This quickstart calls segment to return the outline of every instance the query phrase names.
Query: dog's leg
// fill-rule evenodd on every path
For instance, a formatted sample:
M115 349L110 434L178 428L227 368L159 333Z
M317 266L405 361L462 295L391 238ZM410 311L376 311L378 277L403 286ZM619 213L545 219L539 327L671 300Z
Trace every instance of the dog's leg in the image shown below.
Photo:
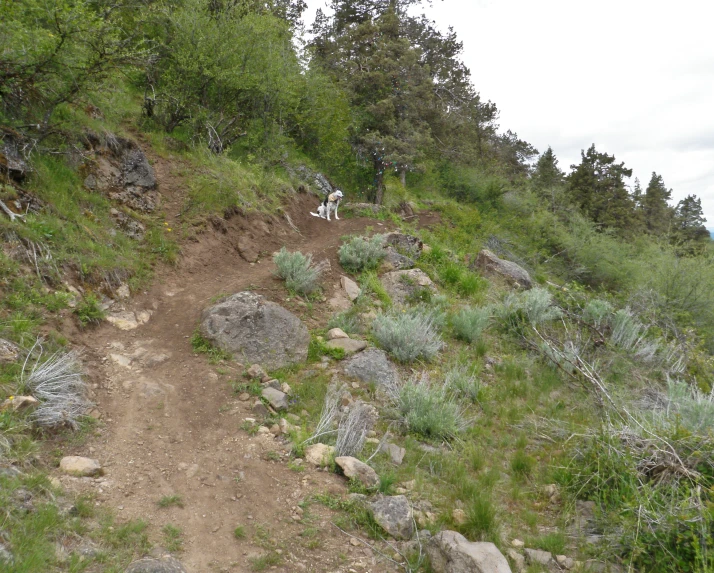
M330 221L330 213L331 209L329 203L326 207L327 221Z
M335 206L335 220L339 220L338 213L339 201Z

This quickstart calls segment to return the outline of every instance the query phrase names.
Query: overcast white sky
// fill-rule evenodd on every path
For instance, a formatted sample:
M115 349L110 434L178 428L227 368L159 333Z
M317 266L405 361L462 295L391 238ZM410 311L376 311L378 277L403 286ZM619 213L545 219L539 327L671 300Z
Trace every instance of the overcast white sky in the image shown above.
M708 228L714 228L714 5L710 0L601 0L594 2L578 0L435 0L433 6L423 9L443 29L453 26L464 46L463 59L471 70L474 84L484 99L495 101L500 111L500 128L513 130L541 151L551 145L565 171L580 160L580 151L595 143L598 150L612 154L630 168L645 188L653 170L663 176L666 185L672 189L675 202L691 193L701 197ZM317 8L325 5L325 0L307 0L309 8L304 21L311 25Z

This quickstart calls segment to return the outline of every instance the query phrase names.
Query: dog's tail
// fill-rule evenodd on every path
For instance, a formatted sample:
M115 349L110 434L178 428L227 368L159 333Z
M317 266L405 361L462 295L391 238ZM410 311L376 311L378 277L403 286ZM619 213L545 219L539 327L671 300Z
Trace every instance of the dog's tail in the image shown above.
M315 217L318 217L319 219L320 215L318 213L310 212L311 215Z

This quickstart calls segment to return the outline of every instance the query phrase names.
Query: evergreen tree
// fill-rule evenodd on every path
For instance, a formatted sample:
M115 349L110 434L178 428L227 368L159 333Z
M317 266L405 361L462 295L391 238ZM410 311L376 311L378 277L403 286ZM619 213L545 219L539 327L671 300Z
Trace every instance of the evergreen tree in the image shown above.
M678 203L675 211L674 218L677 238L686 241L701 241L709 238L709 233L704 224L706 220L703 215L703 211L701 205L701 200L695 195L689 195Z
M558 165L558 160L550 146L540 157L537 162L531 178L535 190L544 190L561 185L564 179L564 174Z
M635 202L628 192L624 180L632 176L632 170L625 167L623 163L617 163L614 156L598 152L594 144L585 152L581 152L581 164L570 166L573 170L568 177L568 192L571 200L586 215L596 223L604 227L631 231L636 222L635 209Z
M647 231L652 234L657 235L665 234L669 229L673 212L673 210L668 204L668 200L671 199L671 190L667 189L661 176L653 172L651 179L641 200L642 210Z

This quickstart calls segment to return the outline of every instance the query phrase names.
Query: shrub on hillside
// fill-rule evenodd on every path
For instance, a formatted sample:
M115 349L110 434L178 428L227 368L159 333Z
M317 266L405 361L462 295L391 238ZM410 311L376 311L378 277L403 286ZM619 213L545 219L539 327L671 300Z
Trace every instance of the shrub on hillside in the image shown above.
M481 390L481 385L474 372L464 365L460 365L455 367L448 371L445 377L445 387L449 389L453 394L467 399L474 403L479 401Z
M708 571L711 564L710 532L714 526L714 517L709 509L714 503L714 438L710 430L714 422L714 397L710 394L704 394L682 382L669 380L667 394L657 398L654 409L651 404L639 409L631 407L602 425L573 441L573 459L561 476L563 484L577 497L595 500L599 503L606 529L623 549L637 570L678 571Z
M478 339L487 327L491 316L491 309L482 307L466 307L453 316L452 323L456 337L470 343Z
M500 305L495 308L497 317L509 328L518 328L527 323L534 327L538 326L543 323L557 319L562 316L562 310L553 303L552 296L548 290L541 288L536 288L520 293L509 293Z
M290 291L303 295L306 295L316 291L319 287L318 280L319 282L320 271L313 264L311 255L306 256L299 252L288 252L284 246L274 257L274 262L277 268L277 275L281 278L285 280L286 286Z
M341 245L339 252L339 260L341 265L347 270L353 272L360 272L377 268L380 262L385 256L383 235L375 235L370 238L360 237L353 237Z
M425 376L407 381L399 390L397 406L401 417L410 432L430 439L448 439L453 437L463 429L467 424L463 411L455 399L448 394L446 385L438 387L430 383Z
M374 320L372 326L373 334L379 345L402 363L408 363L418 359L431 360L442 348L444 344L440 336L432 314L418 309L407 311L397 311L379 315Z

